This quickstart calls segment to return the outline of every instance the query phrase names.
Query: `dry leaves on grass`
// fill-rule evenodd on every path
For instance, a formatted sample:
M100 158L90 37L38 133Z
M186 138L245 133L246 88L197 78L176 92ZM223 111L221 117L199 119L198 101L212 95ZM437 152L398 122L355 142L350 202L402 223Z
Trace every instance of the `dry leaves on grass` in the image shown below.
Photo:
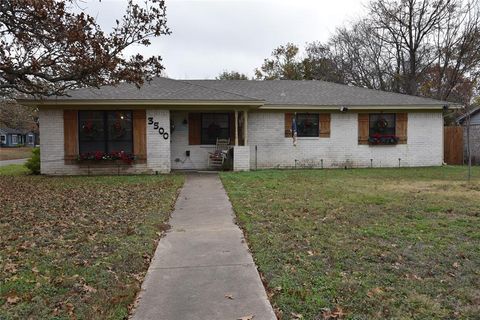
M8 283L8 290L2 294L10 315L18 314L15 308L21 300L23 305L32 306L39 318L75 316L79 318L109 318L110 310L131 304L151 258L155 240L164 230L164 226L182 180L175 177L66 177L0 176L0 256L6 257L4 266L0 265L0 283ZM47 303L35 305L35 300Z
M322 320L335 320L344 319L344 318L347 314L343 312L343 310L339 307L337 306L332 310L328 308L325 308L322 310L321 317Z

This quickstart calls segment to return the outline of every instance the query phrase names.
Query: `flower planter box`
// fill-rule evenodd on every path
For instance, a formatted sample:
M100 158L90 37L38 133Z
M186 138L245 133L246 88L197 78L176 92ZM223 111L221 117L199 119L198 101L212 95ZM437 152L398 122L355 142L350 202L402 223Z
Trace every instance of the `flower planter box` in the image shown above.
M374 135L376 136L370 136L368 140L370 146L371 145L394 145L398 144L399 139L397 136L389 135L382 135L384 136L378 135Z
M132 161L129 163L127 163L121 160L93 160L89 159L83 160L78 160L77 158L76 163L82 166L110 166L108 165L115 166L129 166L133 165L137 162L136 161Z
M79 154L77 158L77 162L85 163L90 162L90 164L97 163L97 164L106 163L113 164L117 165L121 163L125 165L132 165L135 160L136 160L136 156L132 154L123 152L124 151L118 152L114 152L106 153L98 151L96 152Z

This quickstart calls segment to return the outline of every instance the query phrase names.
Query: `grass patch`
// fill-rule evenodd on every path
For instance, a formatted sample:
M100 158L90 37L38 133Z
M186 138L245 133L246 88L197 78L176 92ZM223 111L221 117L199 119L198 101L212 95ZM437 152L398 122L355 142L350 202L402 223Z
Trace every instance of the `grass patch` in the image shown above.
M32 148L28 147L12 147L10 148L0 148L0 160L10 160L28 158L32 155L31 154Z
M424 168L330 170L262 171L243 173L222 173L221 176L237 215L237 220L244 230L256 262L267 284L272 301L282 319L297 319L295 315L300 313L306 319L331 319L335 312L342 311L347 319L474 319L480 314L480 168L474 168L472 183L465 182L466 167Z
M162 176L56 177L32 176L0 176L0 294L0 319L125 319L139 289L159 237L167 227L166 223L183 180L181 175Z
M11 164L13 165L0 166L0 176L14 176L25 175L29 173L29 171L24 165L16 164Z

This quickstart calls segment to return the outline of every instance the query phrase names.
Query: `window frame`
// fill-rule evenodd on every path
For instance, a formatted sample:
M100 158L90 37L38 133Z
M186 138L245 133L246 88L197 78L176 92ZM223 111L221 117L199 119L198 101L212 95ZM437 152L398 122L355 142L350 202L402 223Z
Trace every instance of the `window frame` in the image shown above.
M232 140L231 133L231 114L227 112L204 112L200 113L200 145L214 145L217 143L205 143L205 141L203 135L203 129L204 131L203 124L203 120L205 115L213 115L211 114L218 115L226 115L227 117L227 127L228 139Z
M304 112L302 113L297 113L293 116L295 116L295 121L297 129L297 137L302 138L300 137L308 138L319 137L320 133L320 114L318 113L312 113ZM316 134L314 135L300 135L299 127L299 123L298 118L299 115L313 115L317 117L317 123Z
M102 112L102 119L104 136L103 141L104 146L104 150L97 150L106 153L110 153L115 150L109 150L108 146L110 141L114 141L109 139L108 120L108 116L110 112L117 112L130 113L131 125L131 134L130 138L131 144L131 154L134 154L134 139L133 110L79 110L77 116L77 132L78 152L79 154L96 152L97 151L81 152L81 145L83 140L79 137L81 136L80 113L83 112Z
M12 145L17 145L18 143L18 135L16 134L12 134L11 137L11 141Z
M0 143L4 143L4 145L7 141L7 139L6 135L2 135L4 134L0 135Z
M34 138L32 134L29 134L27 137L27 143L30 144L34 144Z
M380 137L387 136L396 136L397 134L396 117L396 113L392 113L391 112L387 113L369 113L369 123L369 138L373 137L375 135L379 135ZM376 133L372 134L371 132L372 128L371 126L372 120L372 116L384 116L386 115L393 116L393 130L394 130L393 134L384 134Z

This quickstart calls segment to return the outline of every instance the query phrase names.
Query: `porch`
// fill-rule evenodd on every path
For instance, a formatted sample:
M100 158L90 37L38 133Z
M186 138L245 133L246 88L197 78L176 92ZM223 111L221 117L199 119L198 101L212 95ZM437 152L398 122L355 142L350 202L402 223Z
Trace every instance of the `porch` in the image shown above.
M233 171L248 171L250 168L250 148L248 144L248 110L241 109L232 111L220 110L202 110L170 111L171 135L171 168L174 170L218 170L222 168L212 166L209 162L209 158L215 150L217 138L224 139L229 139L231 148L233 149Z

